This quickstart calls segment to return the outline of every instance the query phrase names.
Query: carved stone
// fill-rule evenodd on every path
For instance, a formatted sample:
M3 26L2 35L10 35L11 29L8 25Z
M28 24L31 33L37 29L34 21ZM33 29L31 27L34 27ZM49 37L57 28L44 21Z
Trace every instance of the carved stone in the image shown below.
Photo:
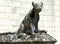
M29 12L25 17L21 24L20 23L20 27L17 32L11 33L4 33L0 34L0 43L3 44L56 44L54 43L58 41L57 40L48 34L47 35L47 31L43 30L40 30L39 32L38 28L39 14L39 12L41 12L43 4L42 2L40 3L38 3L32 2L32 6L33 6L32 10L30 11ZM1 43L2 42L4 43Z

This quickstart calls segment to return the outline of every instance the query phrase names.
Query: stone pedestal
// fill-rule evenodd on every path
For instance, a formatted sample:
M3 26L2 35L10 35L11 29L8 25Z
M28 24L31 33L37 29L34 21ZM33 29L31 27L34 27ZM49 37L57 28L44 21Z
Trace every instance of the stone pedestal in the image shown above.
M16 37L18 35L13 34L15 33L11 34L6 34L0 35L0 44L55 44L57 42L55 38L54 38L48 34L47 33L46 31L39 31L39 32L32 35L28 35L24 34L24 33L20 35L20 38Z
M44 31L39 31L39 33L38 33L33 36L29 38L27 38L29 39L22 42L19 43L22 44L54 44L58 41L57 40L48 34L47 33L47 32L43 30Z

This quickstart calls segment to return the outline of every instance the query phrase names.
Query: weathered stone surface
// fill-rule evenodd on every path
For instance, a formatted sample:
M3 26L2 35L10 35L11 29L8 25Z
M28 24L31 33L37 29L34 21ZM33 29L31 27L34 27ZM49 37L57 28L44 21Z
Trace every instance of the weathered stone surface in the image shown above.
M52 42L50 41L56 42L56 39L51 36L50 35L45 32L47 31L40 31L39 33L35 33L32 35L26 35L25 33L21 33L18 38L17 34L13 33L15 34L9 34L9 33L4 35L0 35L0 42L31 42L38 41L42 42L40 41L47 42L45 41Z

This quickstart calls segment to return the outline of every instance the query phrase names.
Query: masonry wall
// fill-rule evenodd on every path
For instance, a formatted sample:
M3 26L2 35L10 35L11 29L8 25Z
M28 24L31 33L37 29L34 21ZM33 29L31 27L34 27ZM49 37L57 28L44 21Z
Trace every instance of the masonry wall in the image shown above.
M55 27L56 25L55 30L55 38L56 38L58 42L55 44L60 44L60 0L55 0Z
M32 9L32 4L31 3L32 3L32 1L36 1L39 2L40 0L0 0L0 21L1 23L0 24L1 27L0 27L1 31L5 31L6 32L8 30L8 31L11 31L12 30L12 31L16 31L18 28L21 22L29 11L30 10ZM54 8L53 9L54 5L52 5L53 4L53 1L50 0L47 0L45 1L45 0L43 0L44 5L43 6L42 12L40 12L40 22L39 22L39 27L40 29L48 29L50 32L52 27L54 28L54 23L53 23L54 22L54 12L53 11L54 11ZM45 27L43 28L43 27ZM13 30L12 29L13 29Z

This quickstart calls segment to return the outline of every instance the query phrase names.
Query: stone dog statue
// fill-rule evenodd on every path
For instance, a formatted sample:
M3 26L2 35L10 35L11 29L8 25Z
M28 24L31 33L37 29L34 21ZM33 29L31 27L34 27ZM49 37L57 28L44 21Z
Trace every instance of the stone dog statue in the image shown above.
M20 25L20 28L18 30L18 34L23 33L31 35L33 33L38 33L38 26L39 16L39 12L41 12L43 4L42 2L38 3L32 2L32 7L33 5L32 11L31 9L27 15L26 15L24 19Z

